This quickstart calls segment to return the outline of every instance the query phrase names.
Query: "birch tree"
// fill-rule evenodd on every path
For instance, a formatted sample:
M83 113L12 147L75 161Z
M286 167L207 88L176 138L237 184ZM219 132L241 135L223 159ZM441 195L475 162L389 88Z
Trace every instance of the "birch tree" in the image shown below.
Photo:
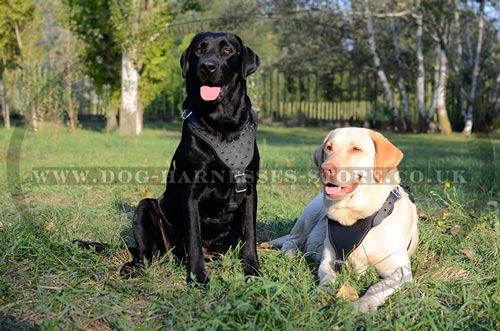
M456 9L454 12L454 30L453 28L454 42L456 53L455 59L453 62L453 69L455 73L455 80L457 95L460 111L460 112L465 119L466 115L466 110L465 95L466 95L463 84L463 73L464 69L463 60L462 31L460 21L460 11ZM458 0L454 0L454 8L458 8Z
M398 33L397 35L394 19L391 17L389 20L390 29L394 48L394 53L396 65L397 74L398 78L397 80L403 108L404 119L407 132L413 132L413 127L412 120L410 112L410 108L407 84L403 70L398 39Z
M384 70L381 65L381 61L378 53L376 45L374 28L373 23L372 14L369 7L369 0L363 0L364 8L364 18L366 22L366 26L368 37L368 41L373 62L378 76L383 88L386 101L390 111L392 117L393 127L397 130L402 131L402 123L400 118L399 113L395 105L393 94L386 74Z
M440 132L444 134L450 134L452 130L447 110L447 105L446 101L447 95L447 88L449 76L449 71L448 50L447 50L449 34L450 17L449 9L453 8L451 0L447 0L439 3L440 6L435 6L435 4L426 3L427 9L431 17L429 18L435 34L434 37L436 44L436 62L434 76L433 102L427 116L426 124L427 128L435 114L437 114Z
M143 118L142 109L139 100L139 80L138 33L140 13L139 0L131 0L122 7L118 2L114 5L120 7L116 9L123 15L115 15L121 21L114 23L126 31L122 43L121 72L121 101L119 130L121 135L138 135L142 132L143 122ZM149 2L146 2L146 11Z
M493 129L493 122L495 118L498 114L500 110L500 71L499 71L494 82L491 97L491 104L488 112L487 119L486 121L489 127L489 131Z
M479 74L480 68L481 52L483 43L484 29L484 14L485 0L481 0L480 3L478 15L478 32L475 56L470 91L468 97L468 105L466 114L464 119L465 121L465 126L463 132L464 134L469 135L471 134L473 126L473 120L475 111L476 95Z
M35 6L34 1L30 0L15 0L13 1L4 1L0 3L0 105L2 109L2 113L4 120L4 124L6 128L10 128L10 110L7 98L7 86L6 82L7 70L19 67L22 63L22 40L21 35L24 28L33 18L33 14Z
M416 11L413 16L416 22L416 32L415 36L416 44L416 61L417 67L416 90L416 94L417 108L419 121L418 128L418 132L421 133L425 132L427 129L426 123L425 96L425 74L424 57L422 41L423 33L423 13L421 7L420 1L417 1L416 6Z

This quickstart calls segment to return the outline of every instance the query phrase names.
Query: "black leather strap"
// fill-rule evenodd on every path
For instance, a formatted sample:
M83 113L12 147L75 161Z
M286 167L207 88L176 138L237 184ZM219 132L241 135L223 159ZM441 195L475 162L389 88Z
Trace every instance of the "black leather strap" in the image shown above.
M206 144L216 156L220 163L230 170L232 174L231 178L234 185L231 191L228 203L223 209L218 217L226 219L232 216L244 198L247 188L246 173L246 169L252 160L254 155L257 125L257 118L254 111L250 109L250 116L242 129L238 138L230 142L223 140L219 137L212 134L200 123L195 115L188 110L185 110L183 116L186 122L185 128L191 132L194 136Z
M348 257L360 244L372 228L378 226L387 217L393 213L395 203L402 197L398 187L395 187L391 192L389 196L384 203L381 209L374 214L364 219L359 220L350 226L344 226L337 221L332 219L328 219L328 234L331 242L336 252L336 263L335 268L337 272Z
M249 119L241 130L239 138L229 142L221 139L207 131L205 127L200 123L194 114L192 114L186 118L187 124L187 129L195 136L207 144L217 157L220 162L230 170L239 170L242 174L250 163L253 157L255 144L257 125L254 112L251 109Z

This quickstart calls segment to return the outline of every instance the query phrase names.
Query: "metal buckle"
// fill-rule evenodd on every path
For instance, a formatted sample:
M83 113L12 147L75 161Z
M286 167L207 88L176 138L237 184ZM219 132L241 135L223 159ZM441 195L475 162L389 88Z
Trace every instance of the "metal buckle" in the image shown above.
M235 186L235 193L241 193L246 192L247 188L246 187L246 177L245 173L234 174Z
M185 109L181 115L181 118L184 120L186 120L192 113L193 112L188 109Z
M391 192L398 200L402 198L402 193L400 192L398 187L395 187Z

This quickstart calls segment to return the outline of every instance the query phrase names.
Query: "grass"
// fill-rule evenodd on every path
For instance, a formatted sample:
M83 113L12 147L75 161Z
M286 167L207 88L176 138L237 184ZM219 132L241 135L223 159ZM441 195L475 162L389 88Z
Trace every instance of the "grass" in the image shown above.
M37 133L0 129L0 154L9 166L0 168L0 330L158 330L449 330L500 330L500 224L498 208L488 206L488 201L499 201L498 165L495 156L500 146L499 136L475 136L468 139L460 135L387 135L406 154L401 169L416 196L420 214L421 237L419 247L412 259L414 282L394 294L376 313L361 315L350 313L350 303L330 297L313 295L317 285L317 265L303 256L286 259L280 251L259 250L263 277L246 281L243 276L237 249L228 253L223 259L208 263L212 283L207 291L185 284L185 269L167 256L156 259L143 278L125 281L119 278L118 270L130 257L125 245L132 242L130 225L131 211L143 196L158 196L164 189L163 183L133 182L98 185L42 185L32 178L32 170L42 167L121 167L125 169L166 169L180 137L179 125L169 125L147 129L142 136L130 138L87 130L71 135L63 128L49 125ZM307 174L314 171L311 154L327 133L327 128L292 128L260 126L258 138L265 178L259 183L258 240L264 241L288 232L306 204L319 190L317 183ZM338 285L349 284L361 293L378 278L370 269L366 277L358 277L345 271L339 275ZM104 253L82 250L70 243L75 238L107 242L110 248ZM16 155L15 142L15 137L22 137L22 143Z

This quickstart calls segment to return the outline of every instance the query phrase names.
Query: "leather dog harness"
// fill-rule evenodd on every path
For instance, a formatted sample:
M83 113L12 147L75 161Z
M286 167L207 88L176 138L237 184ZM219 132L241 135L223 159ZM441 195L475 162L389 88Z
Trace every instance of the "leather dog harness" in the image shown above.
M192 112L186 109L181 117L186 120L186 129L190 132L197 138L206 144L216 156L219 162L229 170L232 176L231 180L234 185L231 191L229 201L218 216L227 220L237 209L240 204L243 200L247 189L246 173L246 169L252 160L254 155L255 144L257 125L257 117L254 111L250 109L250 114L247 121L241 130L238 139L229 142L221 139L209 132Z
M350 254L359 246L370 230L378 225L393 212L395 203L403 197L398 187L395 187L391 192L382 206L382 208L369 217L356 221L352 226L345 226L333 219L328 218L328 233L330 241L334 248L336 253L336 259L334 269L335 271L339 271L341 267L345 262ZM410 200L414 203L414 198L410 191L410 187L400 185L409 196ZM411 239L408 248L409 248L412 240Z

